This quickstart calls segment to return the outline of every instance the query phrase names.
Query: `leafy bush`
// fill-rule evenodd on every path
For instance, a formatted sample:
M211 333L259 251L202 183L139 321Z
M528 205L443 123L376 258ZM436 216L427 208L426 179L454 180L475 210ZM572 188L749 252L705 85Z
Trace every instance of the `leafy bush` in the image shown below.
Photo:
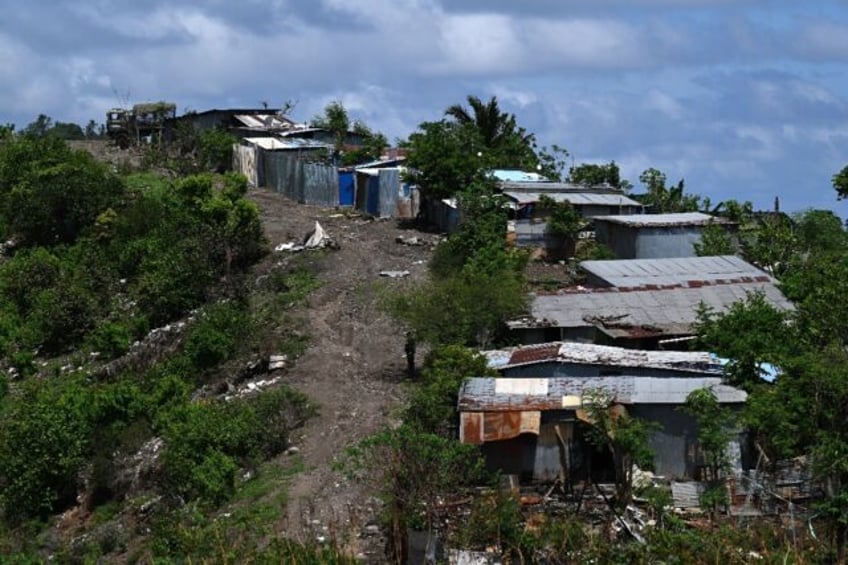
M259 445L257 434L258 422L250 410L240 403L227 404L214 402L178 406L165 415L159 425L167 446L163 459L166 482L171 491L188 499L200 499L216 506L231 495L235 487L236 458L246 462L256 457ZM221 472L216 471L215 467L221 467Z
M315 412L303 395L285 388L260 393L257 397L248 400L212 401L178 405L160 416L157 427L168 445L164 456L166 485L187 499L199 499L214 506L220 504L234 493L236 472L239 467L255 465L262 457L270 457L279 453L288 445L288 433L300 425Z
M85 460L92 426L91 408L86 394L78 383L66 380L53 383L34 382L25 384L21 395L4 397L0 419L0 496L6 522L16 524L31 517L43 517L75 500L77 489L77 475Z
M19 236L26 245L47 245L74 242L101 212L118 203L123 191L123 183L104 165L96 162L90 154L80 151L73 151L60 139L49 136L40 138L26 137L0 144L0 225L6 225L7 235Z
M273 457L289 447L289 436L292 431L302 426L306 420L315 415L316 409L305 395L287 387L281 387L275 389L265 390L250 401L263 432L260 448L262 455L267 458Z
M233 145L238 142L238 138L224 128L220 128L213 128L204 130L197 135L197 146L198 160L205 169L221 173L228 170L232 167Z
M496 376L497 372L489 368L485 357L462 346L445 346L434 350L428 356L421 374L421 384L412 393L408 407L404 415L404 422L418 430L451 438L455 437L458 417L456 410L459 389L466 378L473 377Z
M95 351L99 352L103 358L109 359L117 357L127 352L132 340L133 332L128 328L126 324L118 322L107 322L98 326L91 334L89 338L90 347Z
M193 325L185 341L184 351L193 366L199 369L207 369L231 358L251 333L251 321L248 313L238 303L228 302L214 305L205 309L198 317L197 321Z

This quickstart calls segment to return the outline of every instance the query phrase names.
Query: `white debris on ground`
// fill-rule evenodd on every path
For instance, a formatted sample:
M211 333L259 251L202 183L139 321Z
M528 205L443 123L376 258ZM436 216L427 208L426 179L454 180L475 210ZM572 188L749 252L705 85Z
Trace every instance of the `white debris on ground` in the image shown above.
M274 247L275 252L298 252L309 249L319 249L333 246L333 241L317 220L315 224L313 231L306 235L302 244L298 244L294 242L281 243Z

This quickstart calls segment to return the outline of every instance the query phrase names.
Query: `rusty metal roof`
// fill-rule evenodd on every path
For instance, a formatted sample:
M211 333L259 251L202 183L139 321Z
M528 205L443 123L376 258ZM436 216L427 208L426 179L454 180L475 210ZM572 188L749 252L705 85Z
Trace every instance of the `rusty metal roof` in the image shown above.
M614 402L627 405L640 404L684 404L688 395L698 389L708 387L715 393L720 403L744 403L748 395L742 390L723 384L721 378L716 376L694 377L670 377L605 376L601 377L559 377L539 379L492 377L466 379L459 392L458 407L459 411L485 412L508 411L540 411L569 409L575 398L582 398L594 391L601 391L611 396Z
M594 278L609 286L628 287L689 285L690 282L708 282L712 283L741 282L745 279L766 282L776 282L769 275L737 256L719 256L651 259L607 260L584 261L580 263L580 267Z
M707 352L638 350L618 347L576 342L551 342L549 343L532 345L482 352L487 357L489 366L497 370L538 363L553 362L619 367L669 369L688 372L718 374L722 373L722 363L718 357Z

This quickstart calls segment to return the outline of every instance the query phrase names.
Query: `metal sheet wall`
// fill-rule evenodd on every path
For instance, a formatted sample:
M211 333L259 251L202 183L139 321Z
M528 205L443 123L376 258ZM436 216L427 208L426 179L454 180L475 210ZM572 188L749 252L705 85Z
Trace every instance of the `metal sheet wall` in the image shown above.
M303 161L296 156L281 152L264 152L264 167L266 186L288 197L301 203L324 206L337 206L339 202L339 182L337 170L334 166Z
M379 217L393 217L395 213L400 185L400 174L398 169L382 169L379 173Z
M250 146L245 146L237 144L233 146L233 170L247 177L249 186L254 187L263 186L259 179L258 168L258 151L256 147Z

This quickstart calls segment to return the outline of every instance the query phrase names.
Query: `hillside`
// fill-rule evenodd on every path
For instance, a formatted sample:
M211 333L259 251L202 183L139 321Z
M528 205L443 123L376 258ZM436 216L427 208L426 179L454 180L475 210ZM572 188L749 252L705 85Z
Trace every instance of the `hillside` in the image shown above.
M270 192L256 189L249 197L260 205L266 235L272 247L290 241L299 241L312 230L316 219L338 245L338 249L310 253L315 256L304 258L317 275L321 285L296 314L304 318L310 339L308 347L283 380L320 405L319 415L311 420L295 443L303 457L305 470L294 477L289 487L290 500L282 530L296 537L320 534L325 526L346 538L356 539L363 526L375 522L377 509L370 498L372 494L342 479L331 467L335 457L345 448L394 420L393 414L403 396L403 381L405 377L404 336L380 309L379 302L384 291L400 289L424 275L431 245L405 245L395 241L400 237L432 242L435 236L399 227L395 220L375 220L298 204ZM259 274L272 263L290 260L284 253L274 253L258 269ZM380 271L410 271L410 276L403 278L380 277Z

